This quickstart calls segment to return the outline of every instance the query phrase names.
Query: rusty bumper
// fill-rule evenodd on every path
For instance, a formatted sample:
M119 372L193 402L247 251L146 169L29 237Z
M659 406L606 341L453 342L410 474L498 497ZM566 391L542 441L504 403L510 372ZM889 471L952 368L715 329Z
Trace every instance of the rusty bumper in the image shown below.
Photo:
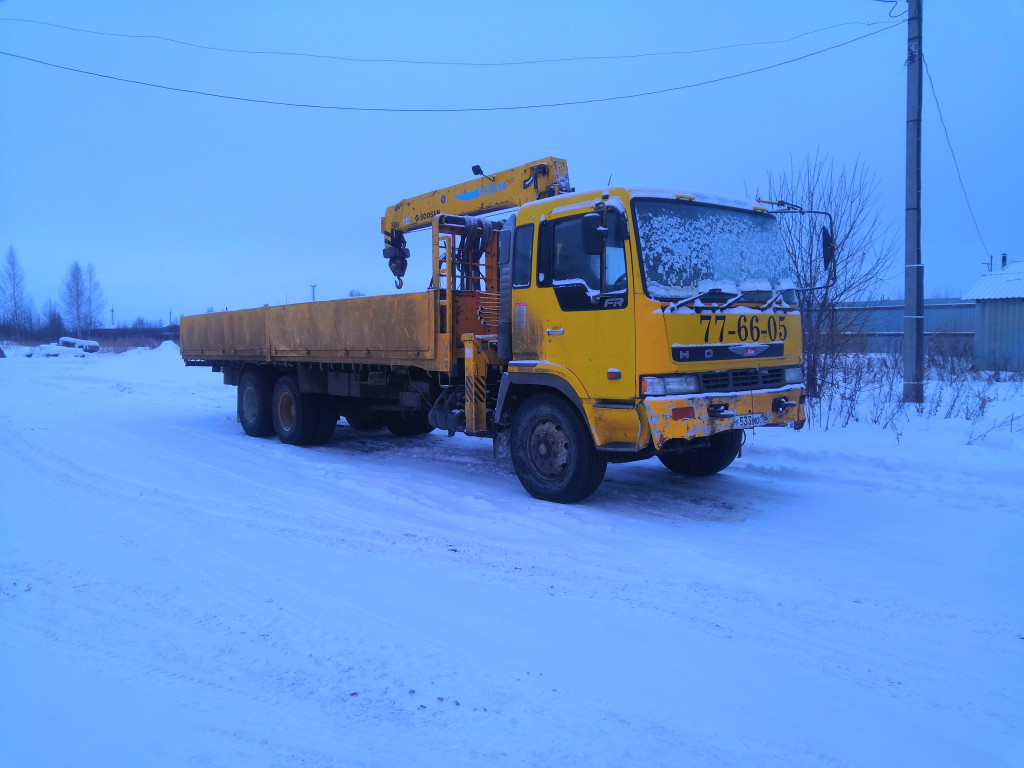
M678 439L686 440L703 437L727 430L772 426L802 425L805 419L805 389L799 386L762 391L703 395L647 397L641 403L641 407L646 413L652 443L656 450L661 450L668 441Z

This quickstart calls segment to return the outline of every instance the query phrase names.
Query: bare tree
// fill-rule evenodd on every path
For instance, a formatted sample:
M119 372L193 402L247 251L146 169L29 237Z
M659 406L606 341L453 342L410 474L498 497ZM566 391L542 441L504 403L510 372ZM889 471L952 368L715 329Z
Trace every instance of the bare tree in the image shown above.
M106 301L104 297L102 288L96 276L94 267L91 263L87 265L84 284L85 288L85 308L84 312L87 333L91 333L94 328L102 326L102 313L106 305Z
M70 331L78 336L87 335L95 328L102 326L102 313L106 305L106 301L92 263L83 271L77 260L69 268L61 289L60 298L64 313L63 318Z
M831 157L809 154L797 168L791 160L789 170L768 176L768 196L774 200L786 200L809 210L826 211L833 216L836 257L836 279L832 286L801 292L801 315L804 337L806 385L810 397L816 398L837 382L832 377L840 357L850 352L857 331L863 329L865 313L834 311L839 304L875 298L893 265L898 243L890 225L883 221L876 195L879 181L859 161L850 169L837 169ZM827 285L830 281L822 260L820 232L822 223L821 216L791 214L779 216L793 279L799 288L808 289Z
M16 338L31 329L32 319L30 303L25 293L24 284L24 273L14 248L10 245L0 273L0 323Z
M63 320L59 310L56 305L52 300L48 300L42 305L39 327L40 332L47 338L54 340L65 334L65 328Z
M86 295L86 290L84 274L79 263L75 261L70 266L60 291L60 299L64 312L63 317L68 330L77 336L81 336L85 327Z

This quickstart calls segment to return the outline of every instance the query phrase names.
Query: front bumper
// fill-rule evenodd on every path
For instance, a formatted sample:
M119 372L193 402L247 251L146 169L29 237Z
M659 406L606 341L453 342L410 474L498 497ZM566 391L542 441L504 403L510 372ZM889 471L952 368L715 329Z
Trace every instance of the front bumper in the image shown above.
M642 410L646 412L652 446L659 451L671 440L690 440L737 428L751 428L755 426L786 426L792 424L799 428L805 421L805 389L799 385L771 390L678 396L648 397L641 401Z

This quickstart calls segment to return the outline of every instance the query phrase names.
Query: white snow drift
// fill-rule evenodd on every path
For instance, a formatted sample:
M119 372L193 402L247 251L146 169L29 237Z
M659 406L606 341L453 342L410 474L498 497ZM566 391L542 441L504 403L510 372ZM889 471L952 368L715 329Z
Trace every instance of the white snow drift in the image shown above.
M508 471L493 464L487 441L434 434L414 439L356 432L343 425L325 448L302 449L244 436L235 419L234 391L205 369L185 369L172 344L156 350L72 358L27 358L13 350L0 364L0 681L0 765L9 766L780 766L1008 766L1024 764L1024 537L1022 433L1002 429L969 446L966 422L914 419L895 433L861 425L841 430L758 430L730 470L708 480L677 478L656 462L610 467L606 483L584 504L567 507L532 500Z

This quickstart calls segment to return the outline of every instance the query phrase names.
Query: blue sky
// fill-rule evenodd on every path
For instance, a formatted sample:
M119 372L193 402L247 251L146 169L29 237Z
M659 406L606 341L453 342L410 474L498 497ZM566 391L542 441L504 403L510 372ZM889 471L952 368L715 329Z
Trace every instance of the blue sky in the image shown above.
M689 85L776 64L873 33L870 37L768 71L648 97L548 109L451 113L351 111L271 106L148 88L0 55L0 246L17 250L35 306L55 298L70 262L93 263L117 322L308 299L315 282L319 299L395 291L381 250L380 217L398 199L468 179L473 163L495 171L551 155L566 157L576 189L598 188L608 183L665 186L750 198L765 186L767 176L820 151L846 167L859 160L877 176L881 214L901 241L905 214L906 25L884 28L907 4L849 0L762 3L618 2L417 3L253 2L6 0L0 6L0 52L111 76L254 99L369 108L425 109L504 106L593 99ZM1019 132L1022 104L1024 5L1015 0L978 4L925 0L924 51L981 236L968 212L927 79L923 115L923 254L927 295L959 295L978 278L989 253L1023 260L1020 205L1013 197L1024 161ZM103 32L160 36L213 47L314 53L362 59L494 62L681 51L800 37L787 43L734 47L707 53L504 66L378 63L218 52L158 40L97 35L9 19L26 19ZM426 286L429 270L425 244L415 243L405 290ZM902 245L888 294L902 292Z

